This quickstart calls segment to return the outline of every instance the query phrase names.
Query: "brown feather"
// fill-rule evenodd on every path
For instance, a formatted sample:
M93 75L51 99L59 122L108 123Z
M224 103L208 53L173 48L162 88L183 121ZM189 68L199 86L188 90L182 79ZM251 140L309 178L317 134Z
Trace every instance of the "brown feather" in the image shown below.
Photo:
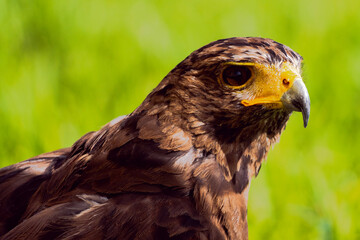
M216 41L194 52L166 76L163 80L134 112L111 122L98 131L89 133L81 138L70 148L45 154L0 170L0 231L1 239L247 239L247 198L251 177L256 176L271 145L277 141L289 117L289 112L282 109L270 109L260 105L244 107L229 89L222 88L216 80L223 62L234 61L249 61L273 65L278 65L286 61L300 69L301 57L285 46L268 39L252 38L235 38Z

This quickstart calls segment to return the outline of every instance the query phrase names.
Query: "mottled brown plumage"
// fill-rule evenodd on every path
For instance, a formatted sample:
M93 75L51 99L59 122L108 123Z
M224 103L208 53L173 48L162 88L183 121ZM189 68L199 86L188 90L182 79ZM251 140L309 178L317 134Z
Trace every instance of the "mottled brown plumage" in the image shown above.
M309 115L309 97L300 75L302 57L287 47L270 39L254 38L232 38L213 42L194 52L172 70L132 114L113 120L98 131L88 133L77 141L72 147L41 155L0 170L0 239L247 239L247 199L251 177L257 175L271 145L277 141L292 111L302 111L305 126ZM229 65L251 68L252 77L246 84L238 87L231 86L232 79L224 79L224 69Z

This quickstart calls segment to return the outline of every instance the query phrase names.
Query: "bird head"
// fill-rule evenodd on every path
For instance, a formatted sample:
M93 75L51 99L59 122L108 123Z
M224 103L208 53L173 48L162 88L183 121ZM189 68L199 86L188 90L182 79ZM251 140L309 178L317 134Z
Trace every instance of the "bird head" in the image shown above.
M270 39L248 37L224 39L213 42L193 52L172 70L145 100L135 113L146 112L147 116L146 125L148 130L142 132L150 132L160 126L161 130L157 135L157 142L165 149L176 149L187 150L192 146L215 154L220 165L225 167L224 174L229 179L241 168L239 164L249 161L253 163L253 170L251 175L256 175L272 144L278 141L292 112L297 110L303 114L303 126L307 127L310 111L310 100L309 95L301 76L302 57L288 47ZM152 115L158 124L151 124ZM142 127L138 124L138 128L146 128Z
M232 38L215 41L195 51L173 69L153 92L152 97L167 96L167 102L173 105L173 114L180 113L187 117L194 117L215 129L219 126L226 126L231 129L238 128L243 128L250 125L256 125L264 130L274 124L276 129L281 128L287 120L291 112L298 111L302 113L304 126L307 127L310 111L310 100L309 95L301 76L302 57L288 47L270 39L248 37L250 38Z

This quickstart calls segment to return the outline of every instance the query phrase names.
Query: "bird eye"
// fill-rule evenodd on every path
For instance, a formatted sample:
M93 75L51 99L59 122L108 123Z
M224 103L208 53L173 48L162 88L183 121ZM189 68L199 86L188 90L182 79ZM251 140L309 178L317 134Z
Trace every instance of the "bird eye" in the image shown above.
M229 86L236 87L242 86L243 85L250 79L252 75L252 71L250 70L248 66L230 65L222 72L222 79L225 84Z

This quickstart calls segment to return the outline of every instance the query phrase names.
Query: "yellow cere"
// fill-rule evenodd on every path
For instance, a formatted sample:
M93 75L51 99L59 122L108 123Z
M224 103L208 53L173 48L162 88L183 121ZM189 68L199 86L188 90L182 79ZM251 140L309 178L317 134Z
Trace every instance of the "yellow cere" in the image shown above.
M270 104L274 107L282 107L281 98L284 93L290 88L295 80L296 79L301 77L296 68L291 64L285 61L279 68L272 66L255 63L252 63L253 80L251 84L248 89L252 94L251 99L243 100L240 102L245 106L250 106L258 104Z

